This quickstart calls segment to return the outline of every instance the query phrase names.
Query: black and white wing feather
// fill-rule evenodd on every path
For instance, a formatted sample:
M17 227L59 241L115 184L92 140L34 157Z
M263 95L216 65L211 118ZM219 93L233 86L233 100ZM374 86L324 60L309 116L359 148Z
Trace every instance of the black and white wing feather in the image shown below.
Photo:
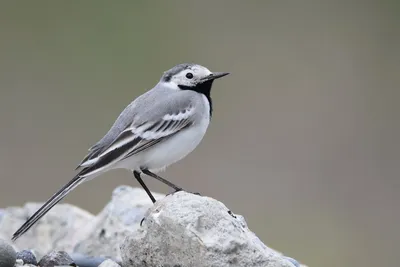
M106 147L100 151L96 151L96 156L92 156L82 162L79 167L84 168L81 173L81 176L87 176L108 168L122 160L139 153L176 134L189 126L193 123L192 118L194 111L194 107L188 106L187 108L183 109L176 113L170 114L166 114L157 120L149 121L139 124L135 122L135 121L119 134L116 139Z

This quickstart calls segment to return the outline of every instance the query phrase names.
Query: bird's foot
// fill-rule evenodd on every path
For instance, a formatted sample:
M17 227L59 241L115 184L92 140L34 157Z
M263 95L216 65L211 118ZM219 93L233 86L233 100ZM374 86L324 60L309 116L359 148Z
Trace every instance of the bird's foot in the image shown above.
M175 191L168 194L166 196L172 195L178 192L182 191L196 195L201 196L201 194L197 192L189 192L181 188L177 189Z
M181 188L176 188L178 189L174 189L176 190L170 193L166 194L166 196L172 195L178 192L183 191L185 191Z

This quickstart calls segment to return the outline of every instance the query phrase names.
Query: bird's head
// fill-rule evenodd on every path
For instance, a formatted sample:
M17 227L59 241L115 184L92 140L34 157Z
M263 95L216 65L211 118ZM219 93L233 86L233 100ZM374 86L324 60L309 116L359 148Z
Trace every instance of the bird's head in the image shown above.
M174 89L181 90L192 90L201 93L209 93L211 89L212 84L214 80L225 76L230 73L224 72L212 72L205 67L197 64L188 64L186 63L177 65L164 73L160 81L164 85Z

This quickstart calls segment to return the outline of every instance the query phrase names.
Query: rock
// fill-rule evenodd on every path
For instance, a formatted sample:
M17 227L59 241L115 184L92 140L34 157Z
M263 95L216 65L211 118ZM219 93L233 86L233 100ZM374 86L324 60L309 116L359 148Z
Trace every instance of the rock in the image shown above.
M82 254L74 253L73 253L69 255L71 256L71 257L77 266L84 267L98 267L100 264L109 259L102 257L97 257L87 256Z
M14 267L19 267L24 265L24 264L23 260L19 259L16 259Z
M21 259L22 260L24 264L28 264L37 265L37 260L35 256L31 251L27 250L23 250L19 252L18 251L16 255L17 259Z
M137 228L147 209L153 205L144 190L137 188L133 188L126 186L120 186L114 190L112 199L99 215L95 217L88 212L77 207L67 204L59 204L54 207L26 233L15 242L15 246L17 250L28 249L33 249L38 258L52 250L59 250L84 254L90 256L101 256L121 260L119 248L120 244L128 232L131 232ZM10 239L12 234L43 204L40 203L28 203L23 207L12 207L0 210L0 238ZM157 199L164 198L162 194L153 193Z
M22 260L21 259L17 259L15 263L14 267L37 267L37 265L29 264L24 264Z
M62 251L53 251L46 255L40 260L38 265L41 267L45 267L64 266L76 266L71 257L66 252Z
M280 253L264 245L248 228L242 216L232 214L224 204L211 198L196 195L185 192L178 192L156 202L148 212L141 228L138 228L126 238L121 247L122 266L127 267L145 266L149 267L168 266L182 266L189 267L193 266L212 267L238 266L255 267L293 267L295 266Z
M67 204L59 204L54 207L27 232L16 241L15 245L19 250L26 249L34 249L39 255L43 255L52 250L60 250L71 251L81 236L80 231L85 231L85 227L90 221L94 220L94 216L88 212L77 207ZM0 220L0 238L10 239L12 234L25 222L27 218L33 214L42 204L38 203L28 203L23 207L11 207L3 210L3 214Z
M57 265L69 265L74 263L82 267L97 267L110 257L115 263L125 267L132 266L175 266L189 267L194 266L223 266L298 267L299 263L266 246L249 230L243 217L232 213L221 203L213 199L182 192L176 193L164 198L164 195L153 193L158 200L154 207L144 190L121 185L114 190L112 198L105 208L95 217L82 209L66 204L57 205L31 229L16 242L15 250L32 249L37 259L54 249L68 252L65 263L57 263ZM42 205L28 202L23 208L12 208L0 209L0 238L9 239L14 231ZM39 262L40 266L49 262L50 253ZM15 266L30 266L19 259L19 263L14 260ZM140 228L140 222L146 213L146 219ZM121 255L124 260L121 265ZM0 261L4 259L0 255Z
M0 266L3 267L13 267L16 261L16 253L12 246L8 244L8 243L1 239L0 240Z
M37 265L29 264L24 264L22 260L21 259L17 259L15 263L14 267L37 267Z
M111 201L107 205L88 225L86 229L87 233L82 233L82 241L77 244L74 249L74 253L79 253L91 256L97 256L114 258L118 261L121 261L120 249L120 245L126 237L136 230L146 211L153 205L143 189L136 188L132 188L128 186L118 186L113 192ZM160 199L165 196L157 193L153 193L156 199Z
M120 265L113 261L109 259L107 260L106 260L99 265L98 267L121 267Z

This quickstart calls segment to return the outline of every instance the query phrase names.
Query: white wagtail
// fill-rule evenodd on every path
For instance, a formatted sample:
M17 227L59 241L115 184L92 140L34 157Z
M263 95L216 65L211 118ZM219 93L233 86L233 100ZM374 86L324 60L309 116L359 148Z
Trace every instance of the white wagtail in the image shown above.
M211 72L206 68L197 64L180 64L165 72L156 86L136 99L124 109L108 132L102 139L89 149L89 153L77 167L78 174L58 191L15 232L12 238L13 242L27 231L56 204L81 183L89 180L111 169L123 168L133 171L134 176L147 193L154 204L155 199L141 178L141 172L158 180L178 191L183 189L154 173L182 159L195 149L202 139L208 127L212 112L212 104L210 93L213 81L229 74L225 72Z

